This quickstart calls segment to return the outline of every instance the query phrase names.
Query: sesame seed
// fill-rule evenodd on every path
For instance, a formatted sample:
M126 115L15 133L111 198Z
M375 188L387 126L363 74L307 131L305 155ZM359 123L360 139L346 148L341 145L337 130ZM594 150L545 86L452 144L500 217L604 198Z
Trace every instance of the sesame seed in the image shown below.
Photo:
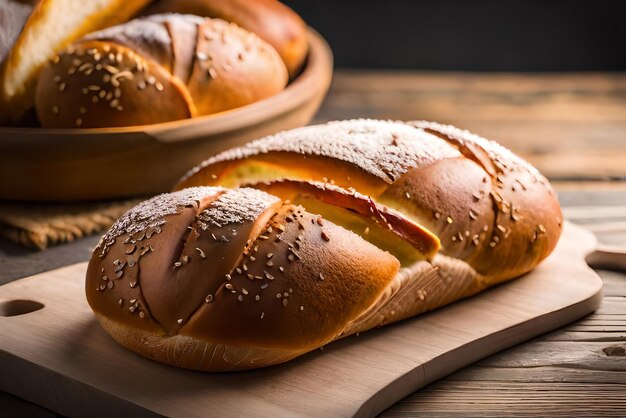
M434 218L436 219L440 219L441 215L439 212L435 212L434 214Z
M452 217L448 216L446 220L448 224L452 224L453 222L453 221Z
M256 301L259 301L260 299L260 295L256 295L255 298Z
M139 312L139 317L143 319L145 317L145 313L142 311Z
M59 112L59 108L56 106L52 106L52 111L54 114L58 114Z
M225 288L232 291L233 289L234 291L233 285L231 283L227 283L225 286Z
M207 71L208 76L212 79L218 78L217 77L217 73L214 67L209 67Z
M124 272L122 271L124 270L121 270L117 272L116 275L116 279L120 279L122 276Z
M230 274L226 274L225 276L227 280L231 280L231 278L232 278Z
M61 82L59 85L59 91L62 92L65 90L66 84L65 82Z
M194 249L199 252L200 256L202 259L206 259L206 256L203 250L197 247Z
M132 314L135 310L136 309L135 306L131 306L130 305L129 310Z
M174 268L180 267L182 264L181 262L175 262L174 264Z
M282 295L283 294L277 293L276 296L277 299L281 299Z
M288 258L288 260L293 262L295 259L294 255L291 253L290 253L287 258Z
M263 312L261 312L260 318L263 319L265 315L265 313Z
M284 267L280 266L279 265L279 270L282 272L284 272Z
M114 108L119 105L119 101L118 99L114 99L112 100L111 100L110 104L109 104L111 108Z
M288 304L288 299L283 299L283 303L282 301L283 306L285 306L285 308Z
M264 283L260 288L263 290L269 286L269 285L268 283Z
M321 238L325 241L327 242L330 241L330 238L328 234L324 231L322 231L321 234Z
M248 279L253 280L254 280L254 275L253 275L250 273L247 274Z
M123 306L123 302L124 302L123 298L121 298L118 300L118 304L121 306Z
M183 323L183 319L181 318L177 320L178 325L179 324L182 324Z
M321 216L317 218L316 221L318 225L323 226L323 220Z
M237 298L239 302L242 302L244 298L243 297L242 295L238 295L238 298Z
M202 52L198 52L196 55L196 59L198 59L200 61L204 61L208 59L208 58L207 54Z
M110 289L112 289L114 287L114 283L113 281L109 281L107 284L107 288Z
M128 262L128 267L132 267L131 268L135 266L136 265L136 261L134 259L130 259Z
M131 282L130 281L129 285L132 289L133 288L137 285L137 282L135 281Z
M409 192L407 192L406 191L405 196L408 200L409 198L410 200L411 196Z
M164 87L162 83L158 82L155 83L155 89L156 87L157 91L163 91L164 89Z

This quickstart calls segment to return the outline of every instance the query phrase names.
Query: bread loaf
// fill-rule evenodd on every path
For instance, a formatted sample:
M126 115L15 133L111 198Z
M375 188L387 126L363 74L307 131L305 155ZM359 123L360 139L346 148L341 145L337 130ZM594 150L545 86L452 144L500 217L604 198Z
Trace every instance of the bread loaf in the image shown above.
M302 19L291 9L279 1L273 0L158 0L149 6L143 13L149 14L162 13L186 13L206 17L218 18L234 23L251 32L256 34L275 48L283 60L291 77L295 76L301 68L307 55L308 45L306 26Z
M33 109L35 88L39 72L46 62L67 45L87 33L125 21L147 4L150 0L91 0L87 1L67 0L38 0L33 10L0 70L0 125L22 125L35 122Z
M43 127L111 127L150 124L215 113L245 105L272 95L284 88L288 77L284 64L274 49L255 35L220 19L207 19L189 15L167 14L146 17L90 34L75 43L55 57L39 76L35 99L37 115Z
M87 298L104 328L121 344L152 359L182 367L211 371L255 368L280 363L342 337L394 322L447 304L528 272L553 250L561 232L562 220L558 200L548 182L532 166L497 144L456 128L429 122L402 122L355 120L301 128L271 136L213 157L194 169L177 185L178 191L146 202L123 216L102 239L88 266Z

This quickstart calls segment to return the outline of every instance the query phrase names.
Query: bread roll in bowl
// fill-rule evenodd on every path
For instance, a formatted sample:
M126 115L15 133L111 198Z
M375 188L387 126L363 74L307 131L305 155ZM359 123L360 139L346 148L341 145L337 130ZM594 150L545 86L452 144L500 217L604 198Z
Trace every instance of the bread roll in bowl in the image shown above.
M284 61L291 77L295 76L302 67L307 55L308 47L306 24L294 11L279 1L275 0L157 0L142 13L148 14L163 13L186 13L204 17L219 18L236 24L249 31L254 33L274 47Z
M167 14L146 17L90 34L73 44L54 58L40 73L35 96L35 105L38 118L42 126L48 128L93 127L114 127L150 124L215 113L239 107L273 95L284 88L288 78L287 71L280 57L272 47L253 34L231 23L218 19L206 19L190 15Z

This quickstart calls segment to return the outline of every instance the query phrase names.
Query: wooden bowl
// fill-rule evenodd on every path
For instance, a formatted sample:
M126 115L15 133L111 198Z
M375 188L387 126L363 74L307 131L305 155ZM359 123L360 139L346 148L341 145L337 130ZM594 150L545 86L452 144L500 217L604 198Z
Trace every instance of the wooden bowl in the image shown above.
M96 200L153 194L168 191L185 172L208 157L224 150L276 132L302 126L309 122L319 107L330 85L332 74L332 52L323 38L313 30L309 30L310 52L303 72L281 92L271 97L249 105L217 114L158 124L118 128L80 129L0 128L0 198L30 201L61 201Z

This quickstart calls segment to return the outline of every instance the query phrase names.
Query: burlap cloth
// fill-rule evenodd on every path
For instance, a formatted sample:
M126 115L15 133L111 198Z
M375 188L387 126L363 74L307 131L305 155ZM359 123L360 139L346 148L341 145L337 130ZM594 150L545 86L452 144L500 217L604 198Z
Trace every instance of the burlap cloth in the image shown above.
M44 249L50 246L73 241L84 236L104 231L118 218L125 212L144 199L133 199L133 200L87 203L28 203L0 201L0 235L12 241L24 246L37 249Z

